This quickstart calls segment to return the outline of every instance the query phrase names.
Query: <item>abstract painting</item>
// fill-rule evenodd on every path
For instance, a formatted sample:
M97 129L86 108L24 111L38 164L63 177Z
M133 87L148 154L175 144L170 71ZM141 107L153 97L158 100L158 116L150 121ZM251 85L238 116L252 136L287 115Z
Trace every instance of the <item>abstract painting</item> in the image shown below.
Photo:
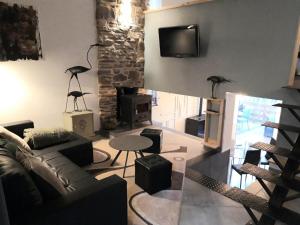
M23 59L37 60L42 57L41 44L40 36L38 28L38 20L37 11L31 6L20 6L16 4L10 5L6 3L0 2L0 61L5 61Z

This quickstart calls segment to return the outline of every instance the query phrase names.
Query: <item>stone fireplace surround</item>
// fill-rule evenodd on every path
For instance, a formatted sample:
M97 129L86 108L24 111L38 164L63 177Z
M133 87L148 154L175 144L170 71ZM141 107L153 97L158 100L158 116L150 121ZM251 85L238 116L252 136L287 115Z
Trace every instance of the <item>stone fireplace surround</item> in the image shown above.
M148 0L131 0L131 13L133 25L128 28L122 26L122 21L119 20L121 12L122 1L130 1L128 0L96 0L96 15L98 38L98 42L102 45L99 49L98 56L99 69L98 73L99 95L99 107L101 124L105 123L107 120L116 118L117 96L116 87L144 87L144 10L146 10L148 4Z

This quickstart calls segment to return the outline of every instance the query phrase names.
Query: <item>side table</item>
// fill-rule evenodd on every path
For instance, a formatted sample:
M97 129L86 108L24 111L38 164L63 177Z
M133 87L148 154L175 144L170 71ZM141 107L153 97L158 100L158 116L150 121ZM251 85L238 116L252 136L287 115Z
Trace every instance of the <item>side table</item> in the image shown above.
M63 113L64 121L64 128L68 130L78 134L84 137L91 137L95 135L94 130L93 112L91 111L75 111L73 112L65 112Z
M139 153L143 158L144 156L142 150L149 148L153 144L152 140L146 137L141 136L137 135L124 135L112 139L109 143L110 146L118 151L117 155L116 155L111 164L111 166L113 166L119 157L122 152L122 151L126 151L126 157L124 169L123 174L123 179L125 176L129 152L134 152L136 157L137 158L138 158L137 153Z

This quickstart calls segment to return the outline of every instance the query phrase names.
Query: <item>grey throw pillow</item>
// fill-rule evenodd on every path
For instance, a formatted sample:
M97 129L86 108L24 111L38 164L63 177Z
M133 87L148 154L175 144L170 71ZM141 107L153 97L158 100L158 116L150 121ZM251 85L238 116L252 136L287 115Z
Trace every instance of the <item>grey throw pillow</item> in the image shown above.
M72 132L70 132L62 128L46 129L42 129L30 128L24 130L24 139L29 145L33 149L40 149L54 145L66 142L72 140L73 138Z

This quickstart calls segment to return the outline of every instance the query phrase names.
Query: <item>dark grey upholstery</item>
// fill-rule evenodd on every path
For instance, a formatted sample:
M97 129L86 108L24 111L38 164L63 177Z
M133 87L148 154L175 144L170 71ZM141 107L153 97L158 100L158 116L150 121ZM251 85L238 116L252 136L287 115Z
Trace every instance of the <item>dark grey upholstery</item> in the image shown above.
M78 166L85 165L92 162L92 147L91 142L77 135L77 139L73 141L53 146L39 150L33 150L35 157L43 163L47 164L51 169L54 175L48 182L59 182L62 176L64 189L58 190L59 195L54 198L48 199L44 197L40 186L35 183L42 194L43 199L43 203L35 207L27 208L13 215L8 211L11 225L127 225L127 186L126 181L115 175L106 178L99 181ZM18 123L10 124L6 127L20 136L25 128L33 127L33 122L29 121L23 121ZM7 205L18 204L18 201L8 203ZM4 188L4 194L6 194L9 187ZM17 188L21 189L24 187L20 186ZM57 176L57 180L52 180ZM30 171L27 173L32 175Z

